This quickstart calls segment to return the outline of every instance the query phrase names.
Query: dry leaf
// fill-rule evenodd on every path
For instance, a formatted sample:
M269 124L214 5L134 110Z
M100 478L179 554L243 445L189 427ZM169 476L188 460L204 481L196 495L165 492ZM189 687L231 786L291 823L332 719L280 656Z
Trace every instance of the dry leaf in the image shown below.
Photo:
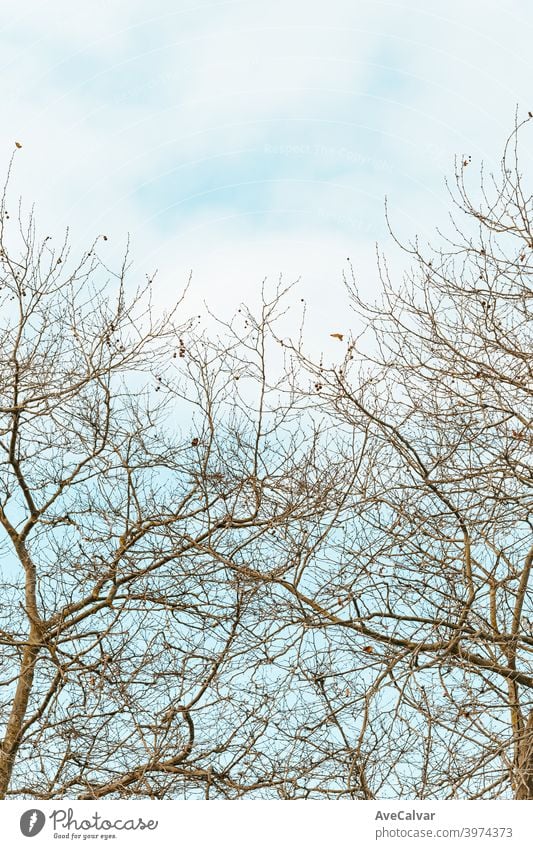
M345 334L339 333L330 333L330 336L340 341L343 341L344 335Z

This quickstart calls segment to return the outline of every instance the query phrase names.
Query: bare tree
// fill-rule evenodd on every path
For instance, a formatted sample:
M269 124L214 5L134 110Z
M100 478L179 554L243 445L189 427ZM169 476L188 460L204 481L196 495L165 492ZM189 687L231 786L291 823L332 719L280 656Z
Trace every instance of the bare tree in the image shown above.
M533 249L530 202L518 164L516 129L506 148L501 175L474 201L465 184L469 158L457 163L456 230L439 250L407 245L414 266L400 285L393 285L381 257L382 301L372 306L360 300L354 276L347 280L361 332L335 341L346 348L343 362L334 368L306 354L303 333L292 343L281 333L292 290L281 286L253 312L243 306L230 322L181 320L183 300L161 317L151 307L151 281L130 295L128 262L113 276L98 257L98 240L79 261L36 237L32 219L14 241L3 196L0 238L0 524L3 529L0 718L5 729L0 754L1 797L60 798L468 798L533 797L533 611L528 584L531 567L531 281Z
M294 610L284 583L304 557L311 561L342 505L353 473L324 449L328 434L293 405L270 375L280 366L271 328L279 316L283 292L279 289L254 318L243 306L231 324L219 324L213 341L203 334L198 321L178 322L180 304L158 319L151 308L151 281L127 296L127 262L113 276L98 257L99 240L75 263L65 243L58 251L36 236L33 219L13 233L4 195L0 235L0 524L2 528L1 719L4 729L0 755L0 796L40 798L66 797L237 798L247 795L288 798L301 794L338 795L348 752L323 741L311 752L298 728L323 716L323 697L314 680L316 648L307 631L309 610Z
M468 188L467 177L472 168L469 156L457 162L452 236L438 234L440 248L422 248L417 241L402 247L413 261L400 286L390 281L386 260L378 258L383 293L374 306L359 297L354 271L347 281L361 333L349 339L341 366L328 368L305 357L301 347L293 346L293 356L308 375L297 379L300 394L342 426L364 435L365 450L353 491L356 506L338 539L338 577L354 607L342 611L327 605L325 620L363 638L375 663L374 678L367 691L370 717L360 745L381 750L381 761L392 774L388 792L399 796L533 799L533 608L530 584L533 553L531 530L532 388L533 200L520 169L517 141L523 126L517 126L507 143L499 176L482 176L479 195Z

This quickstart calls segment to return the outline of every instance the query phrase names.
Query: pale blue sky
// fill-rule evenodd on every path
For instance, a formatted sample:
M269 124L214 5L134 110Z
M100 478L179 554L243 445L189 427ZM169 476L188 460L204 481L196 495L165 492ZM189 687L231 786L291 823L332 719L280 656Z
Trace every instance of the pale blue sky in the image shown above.
M138 274L160 267L159 288L164 299L194 271L196 295L217 307L254 294L265 275L302 276L304 292L317 319L327 313L333 322L342 303L342 270L349 255L359 270L363 287L374 288L373 252L376 239L387 246L382 204L387 193L393 220L403 235L429 234L433 222L443 222L449 205L442 178L452 172L454 155L472 154L472 182L481 159L493 165L512 124L517 103L522 115L533 107L531 48L533 13L525 0L455 2L351 0L270 0L114 2L22 2L4 7L0 35L2 101L1 160L6 164L16 138L24 144L17 158L15 188L28 204L34 200L42 229L57 232L70 223L75 244L85 244L95 233L106 232L110 259L118 255L130 231Z

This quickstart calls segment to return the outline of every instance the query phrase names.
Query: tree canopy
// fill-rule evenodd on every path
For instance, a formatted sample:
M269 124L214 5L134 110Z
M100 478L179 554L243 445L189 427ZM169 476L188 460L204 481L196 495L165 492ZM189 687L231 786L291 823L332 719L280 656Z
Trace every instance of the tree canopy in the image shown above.
M401 282L391 278L384 256L379 258L381 291L373 304L361 298L354 270L345 281L353 307L353 329L336 334L344 359L334 366L309 354L304 331L285 336L279 327L295 295L291 287L265 291L258 311L242 306L233 319L203 330L197 320L184 320L182 298L164 315L152 308L150 280L132 292L128 261L113 275L99 257L98 239L79 259L37 237L33 218L20 217L15 239L5 193L0 210L0 524L2 529L0 659L0 795L18 798L434 798L533 798L533 616L531 592L531 322L533 258L533 208L518 157L519 125L506 144L499 175L482 176L480 191L467 189L468 158L457 162L451 234L438 233L439 245L402 244L409 266Z

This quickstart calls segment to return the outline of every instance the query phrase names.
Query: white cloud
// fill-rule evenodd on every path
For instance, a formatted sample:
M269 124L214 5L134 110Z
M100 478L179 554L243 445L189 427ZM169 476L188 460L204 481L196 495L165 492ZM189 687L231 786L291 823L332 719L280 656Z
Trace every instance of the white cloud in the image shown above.
M109 253L118 255L130 230L139 271L161 267L161 285L172 287L193 266L201 295L217 302L221 294L254 286L266 275L302 276L319 310L338 310L330 296L341 284L340 270L347 254L371 264L375 238L383 239L383 197L389 195L392 216L405 235L429 231L431 223L445 221L448 202L442 182L456 153L472 153L474 171L482 156L493 163L511 124L515 102L528 111L532 11L523 3L451 2L330 0L328 4L298 0L222 2L146 2L39 3L35 0L7 10L1 35L3 113L0 158L6 162L16 137L25 145L17 156L15 187L29 202L36 200L41 228L54 233L71 223L75 243L82 245L100 231L110 234Z

